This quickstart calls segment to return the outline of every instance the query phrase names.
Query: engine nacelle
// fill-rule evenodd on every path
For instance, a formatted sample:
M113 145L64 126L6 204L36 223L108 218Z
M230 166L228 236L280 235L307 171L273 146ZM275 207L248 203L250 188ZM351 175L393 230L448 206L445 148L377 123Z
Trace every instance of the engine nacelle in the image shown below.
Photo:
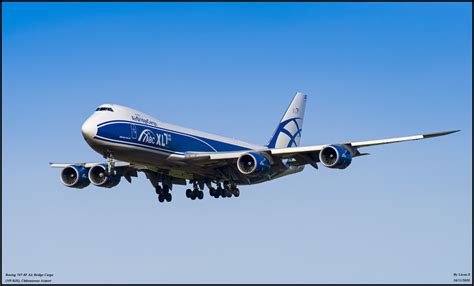
M60 177L61 181L64 185L65 185L69 187L81 189L88 186L90 183L90 181L88 177L88 169L85 168L81 166L71 165L66 167L61 171Z
M90 169L88 173L88 177L91 183L95 185L96 186L108 188L114 187L114 186L118 185L121 179L121 175L116 168L111 171L115 174L107 175L108 167L106 164L100 164L92 167Z
M270 161L264 156L258 153L252 152L241 155L237 161L237 167L240 172L245 175L258 174L269 170L271 166Z
M325 147L320 151L319 158L321 163L326 167L331 168L344 169L348 167L351 163L352 159L352 155L349 149L343 146L339 145L330 145Z

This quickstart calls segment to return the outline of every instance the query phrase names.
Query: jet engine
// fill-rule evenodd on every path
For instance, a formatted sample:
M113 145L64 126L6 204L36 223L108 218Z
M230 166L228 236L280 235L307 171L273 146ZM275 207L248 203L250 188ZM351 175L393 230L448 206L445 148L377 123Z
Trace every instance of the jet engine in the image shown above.
M340 145L330 145L325 147L320 151L319 156L320 162L326 167L331 168L344 169L348 167L351 163L352 159L352 154L348 148Z
M66 167L61 171L60 178L63 184L69 187L81 189L88 186L90 183L88 176L88 169L85 168L81 166L80 166L71 165Z
M88 173L88 177L91 183L95 185L100 187L111 188L119 184L119 183L121 179L121 174L120 174L118 169L116 168L112 170L112 174L107 174L108 172L108 166L105 164L100 164L92 167L90 169Z
M237 161L237 167L240 172L245 175L258 174L266 171L270 169L271 165L270 161L264 156L258 153L253 152L247 153L240 156Z

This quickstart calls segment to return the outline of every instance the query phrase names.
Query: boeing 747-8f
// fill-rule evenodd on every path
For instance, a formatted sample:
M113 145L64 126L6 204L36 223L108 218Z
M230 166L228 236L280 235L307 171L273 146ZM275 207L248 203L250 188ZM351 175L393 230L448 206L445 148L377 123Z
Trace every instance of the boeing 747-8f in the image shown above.
M174 185L193 185L185 193L187 197L193 200L203 198L205 186L209 189L209 194L215 198L238 197L240 192L237 186L255 184L301 172L307 163L317 169L319 163L326 167L334 169L346 169L351 163L353 158L364 155L358 149L371 146L430 138L450 134L460 130L377 140L308 146L300 147L300 143L307 96L302 93L297 93L279 123L267 145L260 146L165 123L134 109L114 104L103 104L82 124L82 135L91 148L103 156L108 161L99 163L50 163L51 167L63 168L60 175L61 182L68 187L82 189L91 183L97 187L111 188L119 184L122 177L131 183L131 177L137 177L138 170L143 172L154 187L160 202L172 200L171 191Z

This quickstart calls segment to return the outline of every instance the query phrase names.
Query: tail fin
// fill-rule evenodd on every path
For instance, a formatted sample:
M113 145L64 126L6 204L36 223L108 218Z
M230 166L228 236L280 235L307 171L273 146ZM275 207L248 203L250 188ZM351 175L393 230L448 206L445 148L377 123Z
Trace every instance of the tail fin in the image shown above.
M278 148L295 147L299 146L302 130L307 95L302 93L298 92L294 97L290 105L281 120L272 137L267 145L268 148Z

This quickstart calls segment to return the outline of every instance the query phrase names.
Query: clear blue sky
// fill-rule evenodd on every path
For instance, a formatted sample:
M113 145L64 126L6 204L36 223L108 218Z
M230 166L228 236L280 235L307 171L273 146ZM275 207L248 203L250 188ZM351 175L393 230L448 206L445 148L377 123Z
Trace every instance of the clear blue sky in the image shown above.
M194 282L265 282L452 283L453 272L472 272L472 122L472 3L362 3L259 3L177 4L155 3L80 3L60 4L2 3L2 176L2 272L51 272L58 283L85 282L161 283ZM440 138L364 149L372 155L355 159L347 170L305 169L302 173L259 185L242 187L239 199L215 199L207 196L200 202L185 198L184 187L175 188L173 203L159 204L150 183L142 175L131 185L124 181L114 189L89 188L81 190L65 188L59 181L59 169L49 169L48 161L96 161L102 159L83 140L79 127L100 103L116 103L139 109L163 121L260 144L266 144L295 91L309 94L301 144L307 145L382 138L457 129L463 132Z

